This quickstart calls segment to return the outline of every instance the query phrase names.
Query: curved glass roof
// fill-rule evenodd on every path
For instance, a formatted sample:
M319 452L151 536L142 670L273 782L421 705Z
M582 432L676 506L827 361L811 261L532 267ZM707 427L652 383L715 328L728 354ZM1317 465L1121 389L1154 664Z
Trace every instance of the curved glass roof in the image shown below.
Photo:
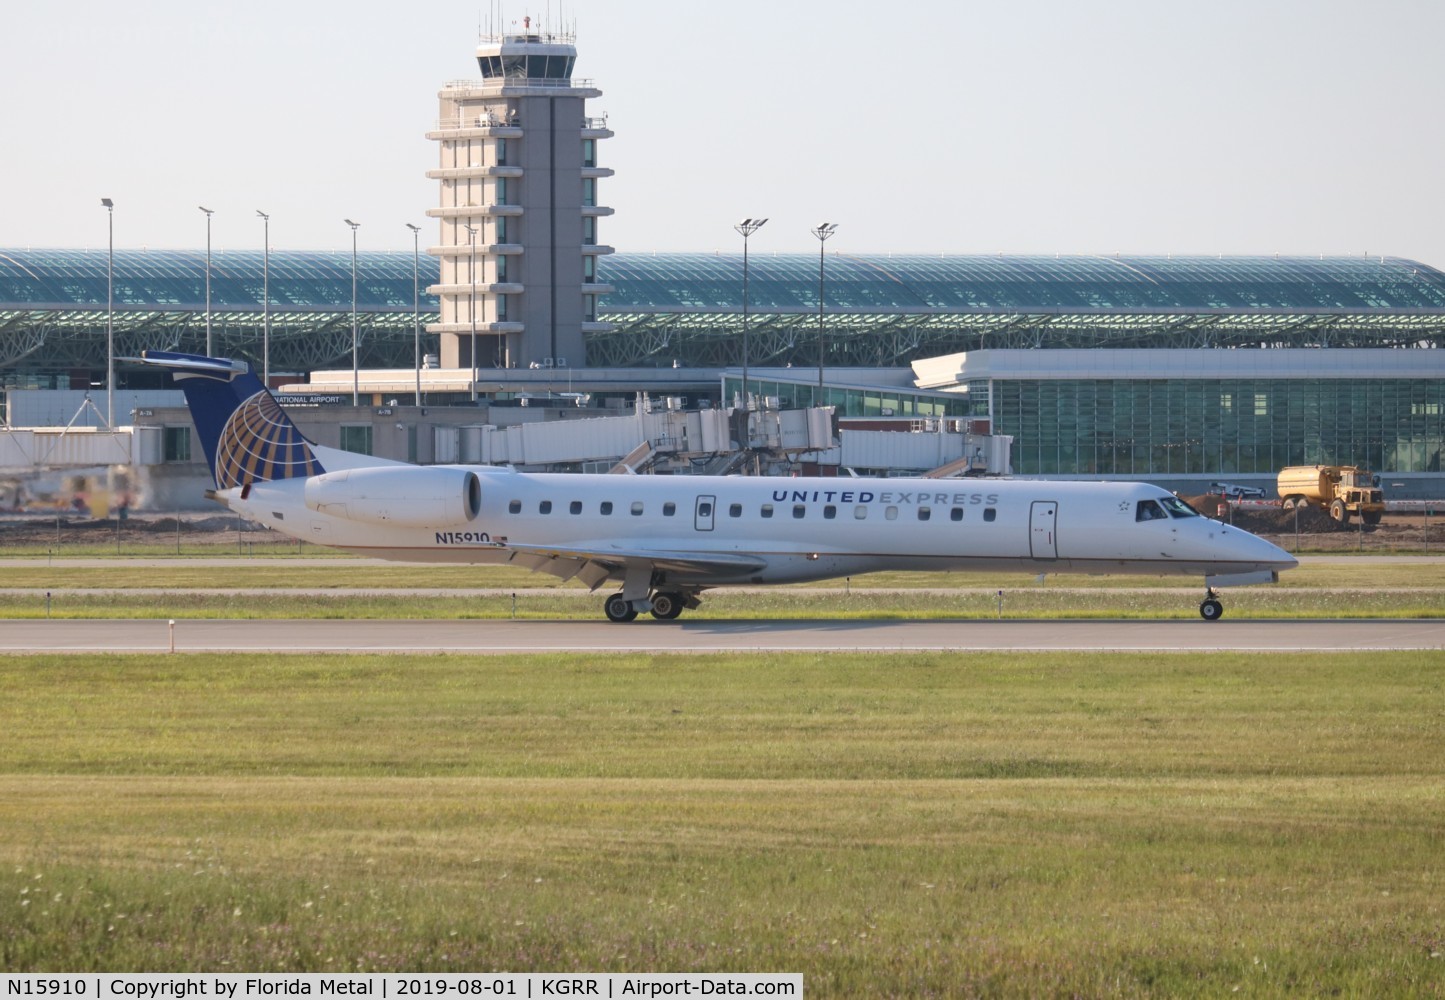
M1445 310L1445 272L1407 259L1323 257L906 256L830 254L826 259L825 294L829 313L959 313L988 312L1107 313L1232 311L1420 312ZM742 310L742 262L741 253L614 254L598 258L598 280L615 288L600 300L600 318L645 313L732 313ZM30 308L104 306L107 300L106 249L0 250L0 303ZM204 308L205 297L204 250L116 250L114 299L118 307ZM352 298L350 252L273 251L270 256L270 296L273 309L348 309ZM803 253L749 256L749 309L756 312L789 313L817 310L818 256ZM358 254L358 305L370 312L413 308L412 253L401 251L365 251ZM212 253L211 298L214 309L258 309L262 302L263 253L252 250ZM424 288L438 280L438 260L423 255L420 266L424 310L436 311L436 301Z
M107 300L107 250L0 250L0 303L34 307L83 305L105 307ZM116 250L113 260L116 307L138 306L203 310L206 297L206 254L204 250ZM273 251L270 255L269 289L272 308L326 309L351 308L351 252ZM413 253L373 252L357 254L357 305L370 311L413 308ZM213 308L259 309L263 302L263 252L256 250L212 252L211 266L211 300ZM437 262L421 257L422 306L434 310L437 302L425 293L426 284L437 280Z
M1001 256L837 255L826 258L825 292L827 311L934 312L1012 311L1105 312L1232 310L1437 310L1445 308L1445 273L1401 258ZM616 288L602 300L602 312L739 310L741 300L742 254L619 254L599 259L599 278ZM748 262L750 311L817 310L819 260L814 254L751 255Z

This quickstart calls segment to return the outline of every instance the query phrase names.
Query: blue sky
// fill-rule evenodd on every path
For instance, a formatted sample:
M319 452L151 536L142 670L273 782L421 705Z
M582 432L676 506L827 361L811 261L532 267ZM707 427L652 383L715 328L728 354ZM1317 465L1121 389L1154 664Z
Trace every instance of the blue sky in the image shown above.
M1223 0L1209 4L1079 0L852 2L681 4L650 0L505 1L504 23L531 16L578 31L578 73L604 91L588 111L608 115L616 136L602 144L602 162L618 171L600 193L615 210L601 237L623 251L737 249L731 223L746 215L772 218L751 244L757 252L815 251L809 227L824 220L840 224L829 250L883 253L1211 253L1394 254L1445 267L1440 190L1445 144L1437 107L1445 80L1445 5L1431 0ZM437 115L436 91L448 80L475 77L474 43L494 3L258 0L244 4L22 0L8 9L0 56L6 87L0 117L0 246L92 246L105 244L103 196L115 199L117 246L203 246L202 203L213 209L217 248L260 246L259 208L272 214L272 245L293 250L350 247L346 216L360 221L362 248L410 250L409 221L433 239L434 145L423 137Z

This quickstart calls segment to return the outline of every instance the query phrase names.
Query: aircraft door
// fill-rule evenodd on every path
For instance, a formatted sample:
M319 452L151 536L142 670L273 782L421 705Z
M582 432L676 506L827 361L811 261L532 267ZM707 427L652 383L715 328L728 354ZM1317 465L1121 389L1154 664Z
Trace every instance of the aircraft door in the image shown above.
M1057 560L1056 528L1057 502L1051 501L1035 501L1031 504L1030 519L1030 549L1031 557L1036 560Z
M699 531L712 531L714 527L714 520L716 504L716 497L712 495L701 495L696 498L695 511L695 529Z

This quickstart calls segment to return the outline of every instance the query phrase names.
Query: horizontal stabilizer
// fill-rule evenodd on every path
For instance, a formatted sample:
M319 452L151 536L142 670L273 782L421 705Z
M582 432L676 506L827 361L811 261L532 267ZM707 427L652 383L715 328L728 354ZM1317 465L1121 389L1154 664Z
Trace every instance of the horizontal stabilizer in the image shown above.
M155 366L168 368L177 373L186 372L229 378L243 374L249 370L246 363L224 358L218 358L167 351L149 350L142 352L141 358L124 358L119 360L132 361Z

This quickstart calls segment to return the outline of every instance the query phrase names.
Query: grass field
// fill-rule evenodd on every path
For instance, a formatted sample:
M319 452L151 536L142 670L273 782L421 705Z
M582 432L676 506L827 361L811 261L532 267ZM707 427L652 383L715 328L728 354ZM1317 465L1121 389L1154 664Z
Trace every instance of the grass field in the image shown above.
M813 996L1439 995L1445 988L1445 696L1440 655L1357 653L1332 656L1163 655L551 657L14 657L0 663L0 969L801 971Z

